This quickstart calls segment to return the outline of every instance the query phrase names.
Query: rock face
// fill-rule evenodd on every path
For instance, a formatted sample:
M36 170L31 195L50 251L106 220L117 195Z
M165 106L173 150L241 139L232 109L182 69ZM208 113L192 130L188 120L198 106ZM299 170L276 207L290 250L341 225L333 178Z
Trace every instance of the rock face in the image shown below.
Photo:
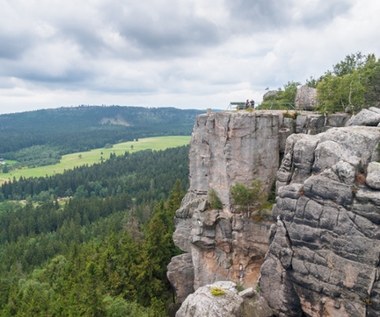
M309 87L307 85L303 85L297 88L297 90L295 100L295 106L297 110L313 110L316 108L317 102L317 91L315 88Z
M371 108L362 110L357 114L350 119L347 123L348 126L358 125L363 126L378 126L380 122L380 108L372 107Z
M248 287L256 285L262 263L268 249L271 221L254 219L246 214L236 212L233 207L230 192L231 186L239 182L249 186L255 178L260 180L268 192L275 181L280 159L285 150L285 140L291 134L297 131L309 133L317 133L325 130L331 125L344 125L347 120L347 116L326 117L311 113L289 113L282 111L240 111L230 112L210 113L198 116L194 127L189 155L190 161L190 187L176 215L176 230L173 236L174 243L186 253L173 259L168 268L168 278L176 290L178 302L182 302L190 293L202 286L221 280L231 280ZM208 193L213 189L223 205L223 209L212 209L207 202ZM290 176L284 170L282 179L286 183Z
M200 288L193 294L188 297L179 310L176 315L176 317L199 317L203 316L226 317L241 317L242 313L241 307L244 299L238 295L238 291L236 289L236 284L231 282L226 281L226 282L221 281L212 285L208 285ZM219 291L219 295L213 295L212 291Z
M177 313L176 317L250 317L270 317L273 313L266 303L264 299L257 296L256 292L251 288L238 292L236 283L228 281L220 281L211 285L207 285L199 288L196 292L187 298Z
M260 287L263 295L278 316L300 316L304 313L308 316L380 316L380 177L379 156L380 128L354 126L344 128L332 129L317 135L292 134L287 140L283 161L277 175L277 199L273 212L278 222L274 225L270 247L261 270Z
M190 290L220 280L226 280L239 281L243 284L252 284L256 282L261 264L267 251L270 222L262 221L258 223L245 215L233 212L230 191L231 186L238 182L243 184L250 185L254 179L259 179L268 191L274 181L279 162L279 137L280 117L271 113L247 112L236 112L232 113L213 113L199 116L195 125L190 148L190 188L183 201L181 207L176 213L176 229L173 238L177 246L190 255L194 270L194 277L183 289ZM181 278L173 272L181 272L181 264L172 263L169 267L169 279L177 290L182 294L183 283L178 282ZM210 209L207 203L208 193L211 189L215 191L223 205L223 209L218 210ZM180 302L186 296L178 295L177 291L177 298Z

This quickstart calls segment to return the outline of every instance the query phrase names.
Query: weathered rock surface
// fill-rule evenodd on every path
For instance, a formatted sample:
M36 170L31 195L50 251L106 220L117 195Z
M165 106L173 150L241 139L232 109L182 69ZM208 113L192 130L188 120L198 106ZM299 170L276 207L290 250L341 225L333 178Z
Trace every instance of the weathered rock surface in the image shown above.
M363 109L357 114L352 117L347 123L348 126L360 125L361 126L378 126L380 122L380 109L375 107L372 107L368 109Z
M288 113L284 111L241 111L235 112L208 113L197 118L193 132L189 156L190 160L190 187L175 217L176 228L173 238L176 245L188 254L174 259L169 266L169 278L177 293L177 301L182 302L186 296L199 287L221 280L229 280L237 282L247 287L256 285L262 263L268 248L268 240L272 221L262 220L258 222L245 214L237 213L233 210L230 189L235 183L251 184L253 180L260 179L268 192L275 179L280 161L279 157L285 152L286 138L298 129L311 134L323 131L327 128L326 124L334 124L345 125L346 116L329 119L319 114L309 113ZM207 203L207 195L212 188L224 205L221 210L211 209ZM310 172L312 158L299 157L297 165L299 177ZM291 172L283 171L283 183L287 183L291 176ZM312 154L317 144L313 147L309 147Z
M251 288L238 293L235 283L228 281L220 281L211 285L207 285L199 288L196 292L187 298L177 313L175 317L270 317L273 313L266 303L264 299L257 296L256 292ZM213 295L212 292L216 289L220 290L223 293L218 296Z
M171 262L168 266L167 271L167 276L170 282L174 287L178 303L179 302L183 302L188 295L194 291L193 285L194 275L194 269L192 261L191 254L186 253L172 258Z
M273 212L277 219L271 244L261 271L260 287L263 295L278 316L300 316L304 313L308 316L379 316L380 308L380 223L379 156L380 128L352 126L347 128L332 129L317 135L293 135L288 138L283 161L277 175L277 199Z
M213 282L227 279L253 285L257 280L259 269L267 250L270 223L266 222L257 223L248 217L239 213L232 213L231 206L230 187L237 182L250 185L254 179L260 179L268 191L273 182L279 162L279 130L281 117L272 113L248 112L235 112L233 113L211 113L199 116L195 125L190 148L190 188L182 203L181 207L176 213L176 230L173 236L175 242L182 250L191 254L191 258L194 269L194 277L192 281L194 289ZM223 210L211 210L207 204L207 196L211 188L215 191L223 204ZM171 279L172 285L180 285L183 279L176 275L175 271L182 272L181 264L175 262L170 265ZM184 296L177 294L178 300L182 300ZM187 284L184 289L191 290Z
M297 88L297 90L295 100L295 106L297 110L313 110L316 108L317 104L317 90L314 88L310 87L306 85L303 85Z

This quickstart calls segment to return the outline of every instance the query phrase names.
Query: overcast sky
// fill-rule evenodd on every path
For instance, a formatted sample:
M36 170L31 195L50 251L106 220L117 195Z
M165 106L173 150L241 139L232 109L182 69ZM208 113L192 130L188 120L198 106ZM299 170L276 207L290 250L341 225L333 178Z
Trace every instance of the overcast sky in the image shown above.
M230 101L243 101L248 98L260 101L266 88L277 89L292 80L304 83L310 76L318 77L347 55L359 51L365 54L374 53L380 58L380 1L372 0L74 0L0 0L0 113L6 113L53 107L84 105L103 105L175 106L181 108L217 108L226 109Z

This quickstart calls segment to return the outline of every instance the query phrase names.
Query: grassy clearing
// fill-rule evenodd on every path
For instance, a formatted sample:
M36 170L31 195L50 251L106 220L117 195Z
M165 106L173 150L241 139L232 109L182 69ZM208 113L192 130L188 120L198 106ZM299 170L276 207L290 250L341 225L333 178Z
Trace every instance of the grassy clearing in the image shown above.
M86 165L91 165L109 159L111 153L118 155L123 155L126 151L131 153L148 149L157 150L163 150L169 148L176 147L189 144L190 136L164 136L162 137L142 138L137 141L133 141L116 144L109 148L103 148L95 149L90 151L74 153L62 156L60 163L56 164L33 168L23 168L15 170L5 174L0 172L0 184L15 177L17 179L21 177L41 177L53 175L58 173L62 173L66 170L72 169L79 166Z

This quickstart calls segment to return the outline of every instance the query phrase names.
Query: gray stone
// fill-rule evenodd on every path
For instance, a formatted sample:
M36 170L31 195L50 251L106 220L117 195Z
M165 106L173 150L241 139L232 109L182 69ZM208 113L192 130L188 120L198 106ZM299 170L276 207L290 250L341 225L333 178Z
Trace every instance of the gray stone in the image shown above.
M172 258L172 259L167 269L167 275L168 279L171 283L175 290L176 296L176 301L181 304L186 298L190 294L194 291L193 285L194 275L194 271L191 254L185 253Z
M366 184L371 188L379 190L380 188L380 163L378 162L372 162L368 164L367 171Z
M261 270L263 292L249 299L245 297L240 316L264 316L267 311L258 309L258 297L275 309L279 316L299 316L303 310L311 316L318 316L308 309L326 298L325 308L339 306L341 311L351 312L347 300L352 294L335 283L340 271L334 270L331 260L344 259L338 264L344 267L350 261L374 263L377 247L372 241L378 237L378 225L380 204L376 205L378 198L372 192L368 194L363 183L358 187L355 181L356 172L366 169L369 163L380 157L376 149L380 139L380 129L364 127L331 128L327 132L315 135L336 124L341 126L346 120L342 117L334 118L315 113L296 113L296 118L286 117L283 111L240 111L211 113L199 116L194 126L189 155L190 163L190 187L175 217L176 230L173 236L176 245L187 253L185 263L173 258L170 281L177 290L182 282L186 287L178 297L182 300L188 294L190 287L197 289L216 281L229 279L245 287L255 287ZM260 179L268 193L276 180L277 202L272 211L273 215L282 225L277 225L275 230L270 230L272 223L261 211L251 216L247 213L235 213L230 191L233 184L242 183L248 186L256 179ZM210 210L207 201L208 193L212 188L223 204L222 210ZM367 285L367 280L359 276L356 280L362 291ZM189 272L193 266L193 278L181 276L181 270ZM335 297L345 294L337 306ZM278 170L280 153L284 157ZM328 249L330 253L320 253L321 249ZM332 281L325 278L331 271ZM356 239L355 243L348 243L349 239ZM290 134L294 131L308 134ZM247 314L248 310L253 310L252 315ZM369 246L361 249L362 243ZM268 254L269 241L272 245ZM306 271L313 273L307 277Z
M349 163L344 161L339 161L339 162L335 164L332 168L335 173L338 177L342 183L349 185L353 184L355 180L355 173L356 175L355 167Z
M377 110L373 111L374 107L369 109L362 109L358 114L353 116L347 123L347 126L361 125L362 126L376 126L379 124L380 120L380 112Z
M263 101L265 101L275 98L279 93L279 91L277 90L270 90L266 92L263 96Z
M380 114L380 108L376 107L370 107L369 110L376 113Z
M297 87L297 90L295 100L295 106L297 110L314 110L317 105L317 90L314 88L310 87L306 85L302 85L304 86Z
M304 184L304 192L307 197L313 198L317 200L330 200L340 205L347 206L352 205L353 194L351 186L349 186L343 183L332 180L328 178L316 175L313 175L306 180Z
M380 305L380 276L378 267L380 250L380 192L377 187L379 163L372 161L376 158L377 148L380 141L380 130L372 127L353 127L347 128L331 129L319 135L304 137L288 137L286 155L288 155L285 170L289 173L286 184L277 189L278 196L275 211L278 221L266 258L261 268L260 288L264 297L277 316L290 316L300 314L314 317L351 316L376 316L377 309ZM358 183L357 174L367 172L367 183ZM288 166L302 166L303 173L299 173L296 169ZM318 144L310 154L310 147L304 144ZM314 156L313 168L308 167Z
M342 127L346 125L346 123L349 119L350 118L348 114L344 113L336 113L334 114L329 114L327 117L326 124L327 128L330 127Z
M198 288L195 293L188 296L176 314L176 317L204 317L208 316L213 317L241 317L242 313L241 312L243 302L243 298L238 295L235 283L227 281L220 281L210 285L208 285ZM211 293L215 290L219 290L222 295L216 296Z
M239 296L243 297L244 298L251 298L257 295L255 291L251 286L250 288L248 288L244 290L239 292Z

